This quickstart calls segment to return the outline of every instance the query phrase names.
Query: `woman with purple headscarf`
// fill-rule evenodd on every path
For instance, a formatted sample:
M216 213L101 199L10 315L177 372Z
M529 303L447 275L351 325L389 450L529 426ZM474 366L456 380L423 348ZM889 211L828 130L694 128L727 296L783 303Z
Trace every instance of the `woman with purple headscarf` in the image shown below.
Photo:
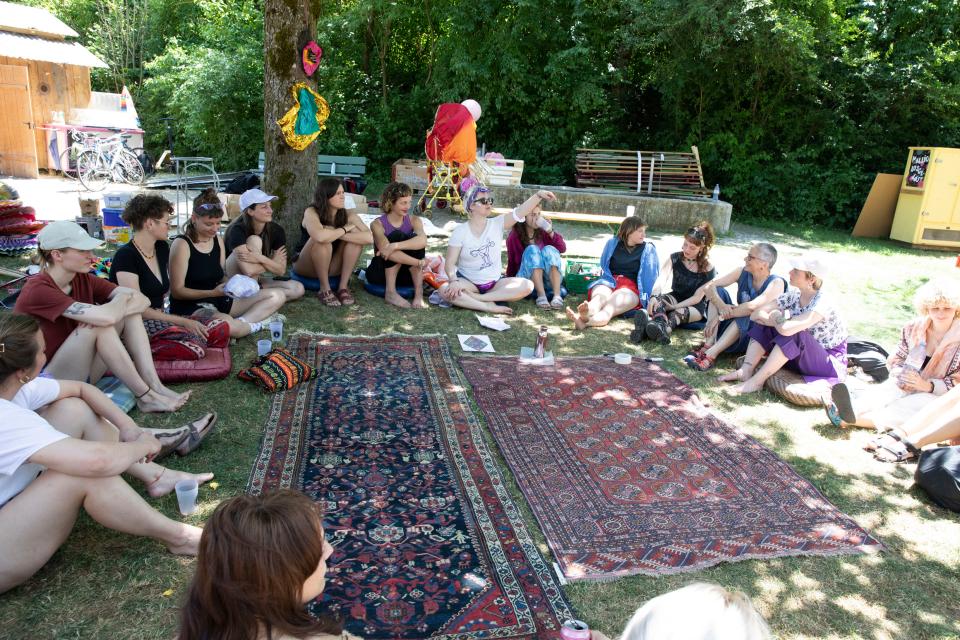
M507 315L512 314L511 308L497 303L523 299L533 291L534 284L526 278L502 277L502 252L504 231L525 220L526 215L543 200L555 201L556 197L552 192L541 190L529 198L510 213L489 217L493 207L493 198L489 189L477 183L473 183L467 188L463 202L469 220L457 226L451 234L445 264L449 281L438 292L449 304L475 310Z

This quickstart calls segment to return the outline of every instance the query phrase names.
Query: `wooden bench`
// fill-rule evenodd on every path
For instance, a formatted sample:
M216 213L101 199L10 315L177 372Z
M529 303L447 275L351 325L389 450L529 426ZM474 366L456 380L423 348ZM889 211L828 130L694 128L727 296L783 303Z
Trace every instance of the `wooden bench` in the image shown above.
M367 158L363 157L337 156L331 156L319 154L317 160L317 173L321 176L354 177L358 178L364 176L366 171ZM258 173L262 174L265 166L265 153L261 151L258 158Z
M639 194L709 198L713 192L705 188L698 150L694 145L690 153L659 151L633 151L602 149L578 149L576 157L576 182L578 187L629 190Z

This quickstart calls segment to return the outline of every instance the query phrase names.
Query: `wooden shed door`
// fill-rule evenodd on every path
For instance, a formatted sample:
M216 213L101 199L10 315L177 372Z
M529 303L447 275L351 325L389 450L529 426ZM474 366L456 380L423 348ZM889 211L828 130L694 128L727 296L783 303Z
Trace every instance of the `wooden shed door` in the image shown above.
M30 98L30 86L27 66L9 65L0 65L0 174L11 175L17 177L38 178L38 165L36 141L32 108Z

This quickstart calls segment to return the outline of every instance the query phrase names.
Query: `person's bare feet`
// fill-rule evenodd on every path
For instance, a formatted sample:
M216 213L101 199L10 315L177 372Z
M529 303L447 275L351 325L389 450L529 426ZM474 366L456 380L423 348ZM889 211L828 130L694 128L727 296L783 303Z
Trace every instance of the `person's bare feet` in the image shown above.
M577 313L580 319L585 325L589 320L589 307L588 302L584 301L577 306Z
M147 485L147 490L149 495L154 498L166 495L173 491L177 482L181 480L195 479L200 484L206 483L214 477L214 473L202 473L196 474L164 468L163 472L154 481Z
M422 297L415 297L411 303L411 307L415 309L425 309L430 306L426 303Z
M751 379L740 384L728 389L730 395L744 395L757 392L763 387L762 383L759 384Z
M586 324L584 320L578 315L569 307L565 307L565 313L569 320L573 322L577 330L583 330L586 328Z
M170 552L178 555L195 556L198 554L200 539L202 533L202 529L193 525L181 524L182 530L175 540L168 541L166 546Z
M513 315L513 310L509 307L500 305L492 304L488 312L490 313L504 315Z
M742 370L738 369L731 372L728 372L719 376L718 380L722 382L739 382L743 381L743 374Z
M136 400L137 406L142 412L147 413L175 412L182 406L184 401L179 401L151 390Z
M386 292L384 298L387 303L400 308L411 308L411 304L405 299L396 292Z

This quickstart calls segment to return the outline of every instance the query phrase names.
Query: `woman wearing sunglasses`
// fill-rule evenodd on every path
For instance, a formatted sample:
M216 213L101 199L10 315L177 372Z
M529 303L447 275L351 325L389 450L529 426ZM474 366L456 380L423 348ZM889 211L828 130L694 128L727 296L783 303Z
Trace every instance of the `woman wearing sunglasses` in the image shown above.
M688 229L685 233L681 250L672 254L663 263L647 309L638 310L635 319L635 328L630 337L632 342L639 342L646 338L665 344L670 344L672 331L681 325L701 321L706 315L707 300L702 286L713 279L717 273L707 257L716 238L710 222L701 221Z
M444 300L455 306L498 314L512 315L511 308L497 303L523 299L533 291L534 285L529 279L516 277L502 277L502 252L504 231L524 222L527 214L544 200L555 201L556 197L552 192L541 190L529 198L510 213L489 217L493 207L492 193L484 186L475 183L468 188L464 198L464 207L469 217L468 221L457 226L451 233L445 266L449 281L438 291Z
M287 298L280 289L261 289L251 297L233 299L225 295L225 251L222 238L218 235L223 209L215 190L210 187L194 200L192 217L185 226L184 234L175 239L171 248L170 277L171 297L170 309L173 314L188 316L196 313L205 306L217 310L214 314L229 323L231 337L242 337L261 330L264 321L280 308Z

